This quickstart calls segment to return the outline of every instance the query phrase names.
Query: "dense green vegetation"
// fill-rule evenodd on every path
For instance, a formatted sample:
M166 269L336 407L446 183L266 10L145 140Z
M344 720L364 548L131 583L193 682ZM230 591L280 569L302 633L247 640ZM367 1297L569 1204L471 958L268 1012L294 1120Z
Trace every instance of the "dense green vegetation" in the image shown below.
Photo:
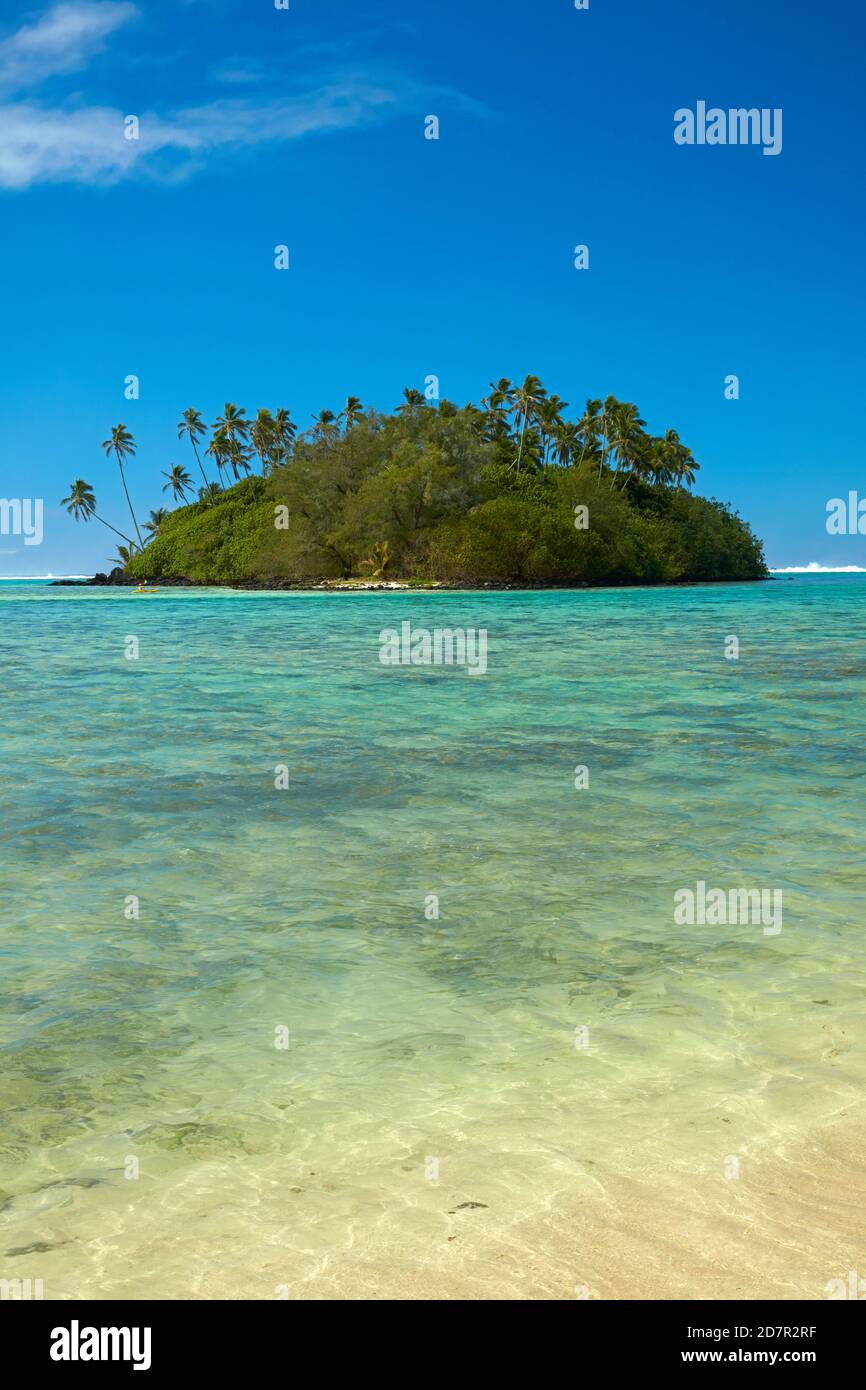
M323 411L309 431L299 436L287 413L261 411L252 422L235 405L227 404L204 454L239 481L222 486L209 482L197 445L206 432L197 411L186 411L178 431L189 438L204 483L194 503L150 514L148 542L120 547L120 562L133 579L184 578L197 583L281 582L302 584L357 577L456 583L642 583L759 578L766 574L760 541L726 505L692 495L689 490L699 466L673 431L653 437L632 404L590 400L579 420L565 419L566 404L530 376L520 388L501 380L481 405L432 404L410 389L393 416L380 415L351 397L339 417ZM65 503L84 520L96 514L92 488L78 479ZM190 475L177 464L163 474L176 501L194 491ZM135 442L117 425L105 447L127 464Z

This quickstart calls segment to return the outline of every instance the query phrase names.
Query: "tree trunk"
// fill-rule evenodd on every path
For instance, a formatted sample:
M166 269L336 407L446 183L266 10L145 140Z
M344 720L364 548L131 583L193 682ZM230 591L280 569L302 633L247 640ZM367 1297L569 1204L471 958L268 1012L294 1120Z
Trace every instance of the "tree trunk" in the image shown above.
M118 455L118 462L125 494L138 539L140 551L144 548L140 532L129 495L123 467L122 458Z

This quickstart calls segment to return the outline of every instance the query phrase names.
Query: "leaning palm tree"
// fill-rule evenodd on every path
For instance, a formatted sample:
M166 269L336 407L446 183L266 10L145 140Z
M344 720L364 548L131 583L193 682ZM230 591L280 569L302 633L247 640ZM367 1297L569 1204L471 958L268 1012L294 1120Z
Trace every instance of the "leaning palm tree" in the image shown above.
M511 399L511 408L516 420L521 419L517 465L517 471L519 473L527 427L531 418L537 414L540 405L546 395L546 391L538 377L533 375L527 375L522 386L512 388Z
M192 490L192 479L189 473L180 465L172 465L169 472L163 471L162 475L168 480L163 487L163 493L171 490L175 500L186 501L187 493Z
M169 514L168 510L162 507L151 511L149 520L145 524L145 530L149 533L151 537L155 537Z
M364 418L364 410L360 399L354 396L348 396L344 410L339 413L338 420L344 421L344 434L346 434Z
M189 437L206 489L210 484L202 464L197 445L197 441L206 435L206 428L200 413L192 408L187 408L183 413L182 417L178 424L178 438L182 439L185 434Z
M102 446L107 455L114 454L119 467L122 483L140 547L143 548L140 530L133 509L126 482L124 467L124 460L129 457L134 456L136 452L136 445L133 437L122 423L112 427L110 438L103 442Z
M96 512L96 499L91 485L82 479L72 481L70 485L70 495L62 500L60 504L73 516L75 520L87 522L92 518L97 520L106 527L134 547L134 542L101 517Z

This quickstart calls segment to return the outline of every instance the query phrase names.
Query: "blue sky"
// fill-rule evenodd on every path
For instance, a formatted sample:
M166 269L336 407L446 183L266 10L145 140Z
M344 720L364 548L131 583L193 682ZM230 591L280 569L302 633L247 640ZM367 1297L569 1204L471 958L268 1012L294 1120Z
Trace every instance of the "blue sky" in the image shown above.
M162 503L160 470L189 459L174 427L184 406L196 405L210 422L229 399L248 408L287 406L304 426L324 406L337 410L350 392L383 409L433 373L450 400L479 399L491 380L534 372L574 406L609 393L638 404L651 429L677 428L702 465L698 490L731 501L764 539L771 564L866 564L866 538L826 535L826 500L866 486L860 418L863 399L864 216L862 63L866 22L855 0L729 0L719 3L592 0L583 12L569 0L439 0L430 6L387 0L293 0L287 12L261 0L105 0L22 6L6 1L0 20L0 253L4 356L0 387L5 422L0 497L45 497L45 541L37 548L0 535L0 574L89 572L107 566L113 538L94 523L78 527L57 505L73 476L92 482L103 514L120 522L124 504L115 470L99 448L111 425L123 420L139 441L129 485L141 513ZM677 146L673 112L697 104L783 109L783 150L776 158L753 146ZM274 271L274 245L290 246L291 270ZM590 246L590 271L573 269L573 246ZM124 115L141 119L140 141L122 139ZM440 117L440 140L424 140L426 115ZM740 400L724 399L726 375L740 377ZM124 379L139 376L140 400L124 400Z

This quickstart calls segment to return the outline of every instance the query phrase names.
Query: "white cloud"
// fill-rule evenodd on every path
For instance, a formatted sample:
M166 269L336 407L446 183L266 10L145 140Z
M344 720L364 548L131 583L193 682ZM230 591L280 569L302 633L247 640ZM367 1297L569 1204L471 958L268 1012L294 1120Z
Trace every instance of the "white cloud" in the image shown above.
M136 5L118 0L69 0L54 5L33 23L24 26L0 42L0 88L8 92L27 89L53 76L77 71L86 65L92 56L100 51L109 36L137 15Z
M48 110L32 104L22 103L0 108L0 188L23 189L36 182L64 179L87 182L113 181L128 169L134 158L134 142L123 140L123 114L109 109L94 108L66 113Z
M65 181L112 184L135 169L157 179L178 179L194 172L208 152L291 140L312 133L353 127L382 113L399 99L388 87L346 80L294 98L262 103L239 100L218 101L163 116L144 113L140 118L140 140L127 140L124 135L124 112L110 108L50 110L30 102L0 106L0 188L23 189L38 182Z

